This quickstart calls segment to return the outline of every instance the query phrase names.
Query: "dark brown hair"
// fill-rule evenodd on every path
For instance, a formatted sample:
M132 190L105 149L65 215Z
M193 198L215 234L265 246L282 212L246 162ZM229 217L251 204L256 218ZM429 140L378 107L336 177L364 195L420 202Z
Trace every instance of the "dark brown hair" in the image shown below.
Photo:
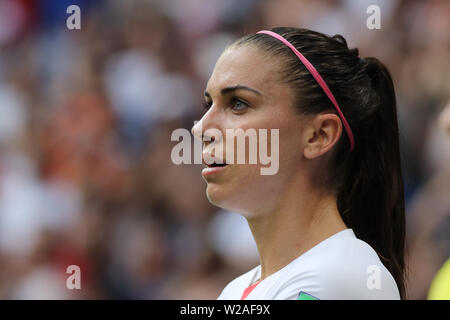
M350 126L355 138L355 148L351 153L349 140L344 130L339 141L333 149L330 171L328 175L329 182L336 194L338 209L346 225L354 230L356 236L372 246L397 283L401 298L405 298L404 274L405 216L403 181L400 160L399 135L395 94L392 79L386 67L376 58L361 59L358 55L358 49L349 49L345 39L339 35L331 37L311 30L287 27L278 27L270 30L285 38L311 62L329 86ZM297 96L296 105L300 114L311 115L326 111L335 112L332 104L303 64L287 46L280 41L266 34L250 34L236 41L232 46L255 45L269 55L281 60L282 71L278 78L292 86Z

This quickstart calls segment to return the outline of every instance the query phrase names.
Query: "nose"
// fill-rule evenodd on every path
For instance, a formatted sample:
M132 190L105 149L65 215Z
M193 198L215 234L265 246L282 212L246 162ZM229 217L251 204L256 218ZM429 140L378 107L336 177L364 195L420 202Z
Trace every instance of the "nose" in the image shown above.
M212 112L211 108L199 121L195 122L194 121L194 125L191 130L192 135L196 138L204 142L212 142L215 140L214 131L218 129L217 124L214 119L217 117ZM212 130L207 130L210 129ZM209 132L210 134L207 133Z
M202 125L202 121L197 121L194 125L191 130L191 132L193 136L206 144L208 144L215 141L215 135L213 134L208 134L208 132L212 133L215 131L211 130L205 130Z
M202 124L200 119L200 121L196 121L194 122L194 126L192 127L191 132L194 137L200 140L203 140Z

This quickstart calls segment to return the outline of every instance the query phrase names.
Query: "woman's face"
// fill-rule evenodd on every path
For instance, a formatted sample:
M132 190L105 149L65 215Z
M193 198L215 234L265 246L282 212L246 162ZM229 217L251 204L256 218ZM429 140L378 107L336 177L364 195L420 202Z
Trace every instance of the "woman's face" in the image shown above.
M227 143L226 129L255 129L258 134L260 129L267 129L267 148L270 158L270 150L278 144L279 171L273 175L262 175L260 169L269 166L260 163L260 158L257 153L257 164L249 164L248 154L249 150L248 139L246 141L246 164L229 164L218 169L204 170L202 174L207 184L207 198L216 206L248 215L257 212L273 210L277 204L277 199L293 178L301 172L303 156L302 135L302 117L296 113L293 104L293 93L289 87L277 81L280 66L276 59L264 56L258 47L245 46L227 49L218 60L205 90L205 101L210 107L199 122L193 127L193 133L198 137L207 130L213 128L220 131L221 137L214 136L212 141L203 143L203 158L211 155L224 160L231 151ZM279 142L270 138L272 129L279 129ZM218 144L223 146L223 155L213 154ZM235 140L233 153L237 155L237 144ZM258 143L263 142L258 136Z

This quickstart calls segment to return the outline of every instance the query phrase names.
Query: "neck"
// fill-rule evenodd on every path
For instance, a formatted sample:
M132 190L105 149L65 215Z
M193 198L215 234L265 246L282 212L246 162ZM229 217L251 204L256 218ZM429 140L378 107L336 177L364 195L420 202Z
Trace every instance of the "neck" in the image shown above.
M332 195L327 195L298 186L300 188L291 188L292 192L286 192L275 210L268 214L254 215L247 219L259 251L261 267L261 280L262 280L279 270L316 245L327 238L347 228L338 211L336 197Z

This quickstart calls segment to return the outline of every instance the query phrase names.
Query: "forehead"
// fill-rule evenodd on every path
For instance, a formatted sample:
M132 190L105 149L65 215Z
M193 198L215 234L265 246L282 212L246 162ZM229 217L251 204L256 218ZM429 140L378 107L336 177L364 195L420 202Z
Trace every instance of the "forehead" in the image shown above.
M262 93L272 91L277 83L275 76L279 69L279 65L273 61L274 59L264 55L261 49L253 46L244 45L240 47L234 47L226 49L217 61L212 74L207 85L207 91L213 93L214 91L219 92L221 88L238 85L244 85L255 89Z

